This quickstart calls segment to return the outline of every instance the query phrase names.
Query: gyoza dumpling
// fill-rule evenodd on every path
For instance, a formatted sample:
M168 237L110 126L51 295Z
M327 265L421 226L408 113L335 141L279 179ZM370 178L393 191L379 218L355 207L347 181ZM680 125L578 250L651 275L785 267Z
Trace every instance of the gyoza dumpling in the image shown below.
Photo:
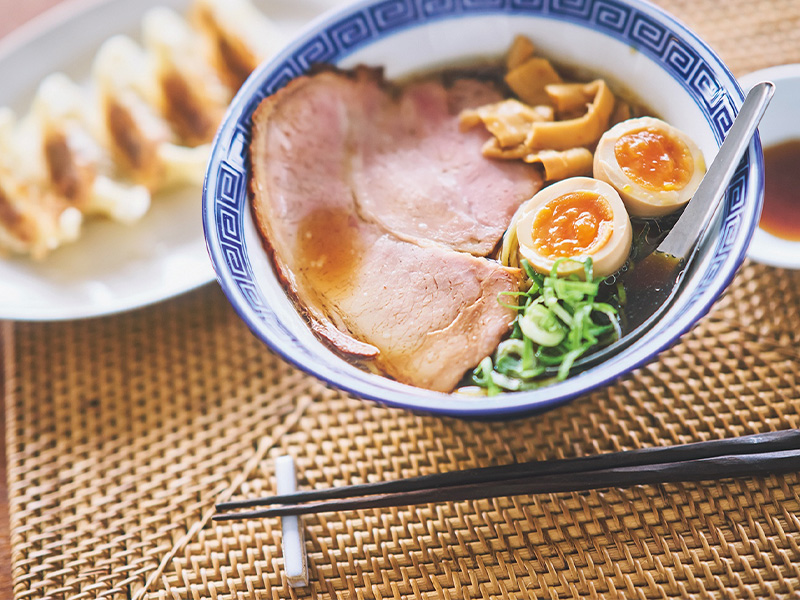
M196 0L191 8L190 15L191 21L207 39L210 45L214 65L225 83L235 92L259 64L277 51L284 41L284 37L273 23L247 0Z
M78 236L82 221L81 211L59 198L46 192L32 181L23 179L26 169L29 175L35 169L18 151L25 148L29 136L21 135L13 112L6 108L0 108L0 251L31 255L35 258L41 258L50 250L66 242L75 240Z
M140 219L150 206L150 193L144 186L127 184L112 179L112 163L92 135L86 112L85 96L82 89L62 74L55 74L47 77L41 84L34 100L29 118L35 121L38 130L45 175L42 187L86 214L101 214L122 222L132 222Z
M201 185L210 148L207 144L192 148L174 144L175 137L168 123L145 101L158 95L158 87L153 62L133 40L122 35L110 39L100 48L93 66L93 78L98 96L100 136L122 174L154 191L173 185L191 184Z
M143 33L145 47L153 58L157 87L152 103L170 125L182 145L194 146L211 141L232 97L232 92L223 83L207 59L206 48L201 37L189 27L185 20L172 10L162 7L149 10L143 20Z

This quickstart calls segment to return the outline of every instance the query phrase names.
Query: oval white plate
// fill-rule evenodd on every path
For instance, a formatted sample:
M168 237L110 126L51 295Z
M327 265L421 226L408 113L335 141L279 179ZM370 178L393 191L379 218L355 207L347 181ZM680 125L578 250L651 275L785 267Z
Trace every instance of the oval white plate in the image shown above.
M180 294L215 279L205 245L201 220L201 190L196 188L154 198L151 209L142 220L131 226L95 219L85 225L79 241L58 249L41 262L19 257L0 258L0 319L25 320L59 320L99 316L136 308ZM144 13L155 5L166 5L183 12L190 0L103 0L65 3L44 14L0 41L0 106L11 106L18 114L24 114L39 82L51 72L62 71L80 83L87 79L93 55L105 39L119 33L139 38L139 24ZM333 0L255 0L255 4L290 35L311 18L333 4Z
M793 139L800 139L800 79L800 63L773 67L750 73L740 78L742 88L747 90L760 81L769 80L774 82L776 86L775 94L759 125L759 132L763 148ZM779 238L758 227L748 248L748 257L760 263L783 268L800 269L800 242ZM800 201L796 209L800 211Z

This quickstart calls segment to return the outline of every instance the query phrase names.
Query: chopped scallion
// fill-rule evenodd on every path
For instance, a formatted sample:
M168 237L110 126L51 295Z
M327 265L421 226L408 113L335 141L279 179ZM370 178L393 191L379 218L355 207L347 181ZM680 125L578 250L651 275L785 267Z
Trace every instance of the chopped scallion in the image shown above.
M537 273L525 259L520 262L525 278L521 292L503 292L498 299L501 304L518 311L510 336L499 345L493 356L484 358L472 374L473 383L487 390L487 395L495 395L502 392L534 389L566 378L578 359L592 350L610 344L621 336L620 313L611 303L597 300L601 293L601 281L594 281L591 257L583 261L583 279L573 276L563 278L557 276L558 260L548 275ZM624 301L624 290L615 289L618 295L614 302L622 305ZM504 301L505 296L517 298L517 304L512 305ZM556 370L555 376L545 377L548 369Z

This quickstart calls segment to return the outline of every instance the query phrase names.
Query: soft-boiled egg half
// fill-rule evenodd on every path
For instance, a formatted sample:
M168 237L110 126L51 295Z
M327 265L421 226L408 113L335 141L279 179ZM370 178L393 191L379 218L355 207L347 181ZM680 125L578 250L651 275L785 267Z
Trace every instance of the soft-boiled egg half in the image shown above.
M586 177L573 177L553 184L541 190L521 207L521 215L516 225L516 233L521 257L525 258L538 273L549 274L557 259L577 259L560 261L557 271L558 276L583 273L583 260L592 257L594 277L604 277L618 271L628 258L632 241L632 229L630 219L618 192L606 182Z
M631 216L640 217L659 217L674 211L689 201L696 190L706 170L704 158L698 146L685 133L658 119L650 117L642 117L624 121L609 129L601 138L596 148L593 165L594 177L609 183L619 192Z

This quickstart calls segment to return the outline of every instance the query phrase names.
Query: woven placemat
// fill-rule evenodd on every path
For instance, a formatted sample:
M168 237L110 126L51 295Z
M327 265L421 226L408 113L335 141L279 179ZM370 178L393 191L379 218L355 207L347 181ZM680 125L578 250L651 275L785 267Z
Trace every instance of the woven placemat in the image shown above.
M502 423L480 423L416 415L348 397L287 366L247 332L215 284L157 306L103 319L47 324L5 324L3 331L9 481L15 597L19 598L527 598L800 597L800 502L797 476L653 486L443 504L317 516L305 518L311 585L304 589L288 588L283 574L279 522L272 520L217 524L208 523L215 499L272 492L272 456L289 452L297 458L301 487L322 487L533 459L564 457L800 427L800 274L747 263L712 312L660 358L614 384L546 414ZM800 3L795 0L764 2L660 1L701 33L739 74L771 64L800 61Z
M55 324L18 324L6 341L16 358L7 409L15 593L18 598L339 598L667 597L694 594L736 598L800 594L800 502L797 476L519 497L308 517L305 523L312 586L296 591L284 585L278 521L209 524L207 520L215 498L258 495L273 490L271 455L289 453L297 458L302 488L321 487L538 458L543 459L724 437L800 426L800 354L800 274L748 264L710 315L659 359L615 384L543 415L501 423L468 422L412 414L349 398L330 390L278 360L248 333L214 285L157 307L107 319Z

